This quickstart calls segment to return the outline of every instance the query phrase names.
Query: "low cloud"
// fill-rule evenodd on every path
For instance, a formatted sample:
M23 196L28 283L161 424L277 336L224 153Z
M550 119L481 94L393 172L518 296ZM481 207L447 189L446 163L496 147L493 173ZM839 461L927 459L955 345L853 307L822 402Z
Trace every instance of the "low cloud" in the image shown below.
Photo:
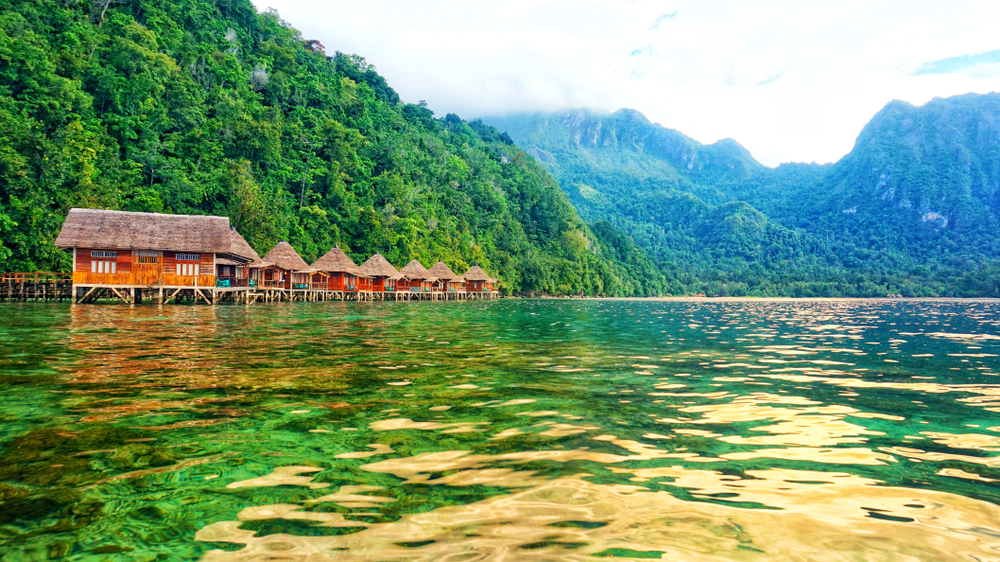
M426 99L437 115L453 112L466 117L582 106L609 111L624 107L636 108L652 120L706 142L733 137L767 165L788 161L834 161L850 150L859 131L877 110L894 98L920 104L934 97L1000 90L1000 75L988 59L958 68L968 53L994 54L998 44L993 23L1000 20L1000 2L922 3L895 1L845 1L824 3L768 0L758 2L686 0L648 1L572 0L512 1L487 3L450 1L420 2L323 0L255 0L259 9L273 6L308 38L319 39L328 49L360 54L369 59L408 103ZM953 71L945 61L961 59Z

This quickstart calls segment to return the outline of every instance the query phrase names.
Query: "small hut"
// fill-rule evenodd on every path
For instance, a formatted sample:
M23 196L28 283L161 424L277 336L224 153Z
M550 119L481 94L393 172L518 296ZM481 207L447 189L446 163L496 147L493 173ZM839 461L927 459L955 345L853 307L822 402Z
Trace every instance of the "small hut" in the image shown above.
M437 278L433 285L433 290L437 292L456 292L459 282L460 277L451 270L443 261L440 261L430 268L429 272L431 276Z
M250 269L263 262L257 253L235 229L230 228L230 236L231 252L241 256L246 256L250 258L249 263L244 259L234 259L227 257L217 257L215 261L216 265L216 285L222 287L245 287L249 285L252 273L258 269Z
M383 257L377 253L366 261L360 267L363 276L367 277L369 281L367 284L369 290L373 292L390 292L395 291L395 282L403 276Z
M468 292L487 293L495 291L495 286L498 280L491 277L478 265L474 265L462 275L467 285Z
M263 261L274 265L264 270L264 277L260 286L270 288L299 289L309 289L309 275L312 271L308 265L287 241L281 241L269 252L264 256Z
M358 291L358 278L362 274L361 270L338 245L326 253L312 264L310 268L327 275L327 284L325 288L332 291ZM314 275L314 287L316 282L321 282L321 279L317 279L318 273Z
M74 208L69 211L54 245L73 253L73 284L85 286L119 286L215 287L216 283L216 264L219 258L243 265L252 259L252 251L234 244L228 217L177 215Z
M414 259L399 271L404 276L397 285L397 289L401 289L404 283L410 292L419 293L430 292L432 283L436 279L418 260Z

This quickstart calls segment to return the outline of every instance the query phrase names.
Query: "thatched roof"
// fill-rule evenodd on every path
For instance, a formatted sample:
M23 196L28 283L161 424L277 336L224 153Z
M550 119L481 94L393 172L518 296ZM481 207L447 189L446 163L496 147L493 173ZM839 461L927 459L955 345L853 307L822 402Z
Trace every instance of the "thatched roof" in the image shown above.
M311 267L320 271L336 273L346 273L354 275L361 275L361 270L342 249L338 246L329 251L313 263Z
M287 241L281 241L269 252L264 256L263 261L272 263L283 270L298 272L309 269L309 265L305 262Z
M402 276L384 257L377 253L366 261L359 267L363 275L370 277L386 277L390 279L400 279Z
M462 277L467 281L484 281L488 283L497 283L496 279L490 277L482 268L477 265L474 265L465 272Z
M399 271L405 277L412 280L426 280L430 275L429 271L417 260L415 258Z
M254 255L245 255L245 249L233 247L228 217L208 216L176 215L74 208L70 210L55 245L65 249L74 247L116 250L151 250L198 253L214 253L237 259L242 258L251 259Z
M223 265L247 265L247 259L252 267L261 267L262 261L260 257L257 253L235 229L230 229L230 243L231 253L237 256L241 256L241 258L236 260L227 258L217 258L216 263Z
M441 280L446 281L456 281L459 277L442 261L440 261L430 268L429 273Z

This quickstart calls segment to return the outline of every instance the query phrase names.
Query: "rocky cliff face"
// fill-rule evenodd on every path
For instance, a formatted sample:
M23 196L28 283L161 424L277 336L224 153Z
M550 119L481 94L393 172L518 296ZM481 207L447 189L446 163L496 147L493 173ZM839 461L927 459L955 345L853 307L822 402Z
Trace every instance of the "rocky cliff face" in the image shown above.
M921 108L897 101L889 104L873 118L860 134L853 151L835 165L824 182L829 194L817 212L824 213L854 209L855 219L861 221L880 217L891 218L901 228L911 225L924 230L976 230L983 224L995 230L1000 209L1000 95L970 95L934 100Z

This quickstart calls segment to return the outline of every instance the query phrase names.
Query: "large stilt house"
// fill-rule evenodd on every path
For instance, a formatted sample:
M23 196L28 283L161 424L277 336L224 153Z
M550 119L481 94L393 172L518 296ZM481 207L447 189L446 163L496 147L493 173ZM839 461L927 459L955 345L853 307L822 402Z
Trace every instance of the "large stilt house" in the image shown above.
M391 292L395 291L395 282L403 276L384 257L377 253L360 266L361 273L368 281L366 284L362 279L362 291L366 285L368 290L376 293L381 292Z
M216 287L219 260L240 268L249 263L255 255L247 244L234 241L243 239L232 231L227 217L174 215L74 208L70 210L55 245L73 253L73 286L142 287L154 286L175 287Z
M466 283L466 290L470 293L490 293L496 291L497 279L490 277L479 265L474 265L465 272L462 276Z
M287 289L309 289L310 275L313 272L308 265L287 241L281 241L269 252L264 256L263 261L275 266L264 270L264 287L270 287Z
M432 283L437 280L418 260L414 259L399 271L403 276L401 280L397 283L397 289L402 290L404 284L406 290L412 293L429 293L432 289Z
M319 273L314 274L314 283L323 281L315 277L322 273L326 275L326 290L350 292L357 292L359 288L358 284L359 276L362 275L361 270L345 252L337 246L328 252L310 266Z

